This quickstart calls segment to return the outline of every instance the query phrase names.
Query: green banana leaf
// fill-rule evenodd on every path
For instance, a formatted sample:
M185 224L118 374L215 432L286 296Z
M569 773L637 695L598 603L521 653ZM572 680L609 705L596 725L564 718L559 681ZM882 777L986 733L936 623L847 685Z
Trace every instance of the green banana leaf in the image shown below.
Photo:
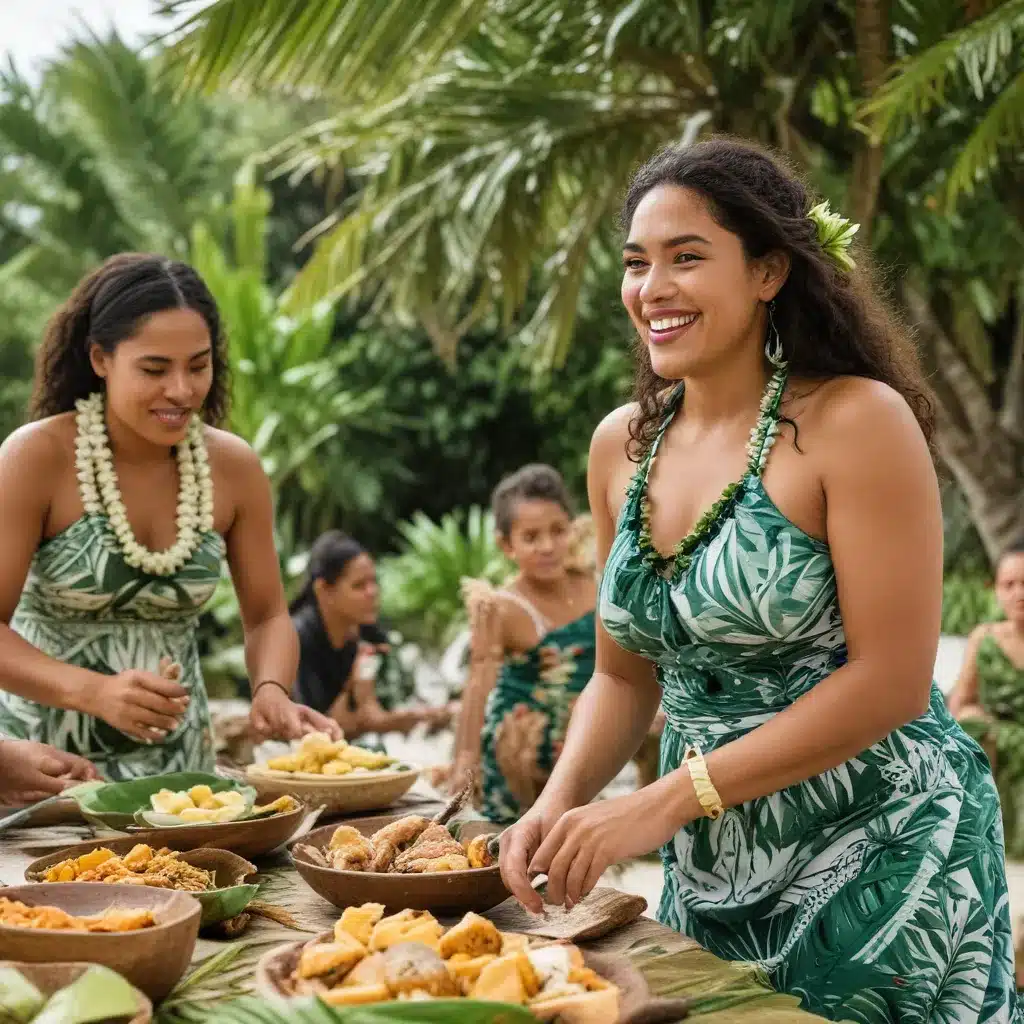
M217 1024L536 1024L536 1018L524 1007L508 1004L465 999L416 1002L393 1002L347 1008L331 1008L317 999L291 1000L286 1007L277 1007L257 997L242 997L216 1008Z
M140 1006L140 1001L133 986L115 971L100 965L93 965L88 968L71 984L53 994L39 1015L31 1018L32 1024L94 1024L98 1022L134 1017Z
M93 824L119 831L125 831L136 823L136 814L141 810L151 809L150 797L163 789L178 791L186 790L195 785L206 784L215 792L235 790L247 795L252 792L251 804L255 799L255 791L235 781L210 774L194 772L181 772L122 782L105 784L74 795L84 817Z
M259 884L240 884L228 887L210 890L193 894L201 904L202 910L199 928L205 928L236 916L241 913L256 896L259 890Z

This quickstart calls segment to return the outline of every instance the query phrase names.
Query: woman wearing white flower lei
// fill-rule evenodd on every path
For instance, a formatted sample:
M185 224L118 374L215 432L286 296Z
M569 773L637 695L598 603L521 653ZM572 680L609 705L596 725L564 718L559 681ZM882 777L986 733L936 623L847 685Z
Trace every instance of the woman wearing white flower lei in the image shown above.
M247 665L252 683L251 723L258 736L290 739L316 729L337 734L336 723L290 700L298 657L297 639L287 609L274 546L271 489L257 457L241 439L216 427L227 406L226 352L216 304L201 278L186 264L149 255L119 254L83 280L49 325L39 354L30 422L0 446L0 614L0 737L39 741L90 759L109 778L130 778L172 770L211 770L214 762L208 709L195 636L198 613L216 587L225 553L242 610Z

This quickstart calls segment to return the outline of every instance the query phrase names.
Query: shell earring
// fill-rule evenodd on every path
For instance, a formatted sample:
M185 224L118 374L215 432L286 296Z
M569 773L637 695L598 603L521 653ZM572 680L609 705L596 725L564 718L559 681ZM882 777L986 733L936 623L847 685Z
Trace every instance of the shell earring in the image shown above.
M765 356L769 363L778 368L786 365L786 361L780 335L775 324L773 313L775 304L773 299L768 304L769 327L765 344Z

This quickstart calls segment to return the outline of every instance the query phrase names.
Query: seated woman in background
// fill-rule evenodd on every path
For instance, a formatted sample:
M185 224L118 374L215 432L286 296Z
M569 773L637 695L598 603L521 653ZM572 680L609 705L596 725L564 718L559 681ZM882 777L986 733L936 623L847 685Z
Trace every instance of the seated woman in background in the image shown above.
M300 642L300 659L294 699L333 718L349 740L363 734L408 733L421 722L435 728L445 726L451 718L449 708L425 707L397 708L393 706L411 695L403 684L401 668L386 632L378 625L379 595L375 562L360 544L340 531L334 530L322 534L311 548L305 585L290 609Z
M495 822L513 821L532 804L543 787L559 753L574 701L593 672L595 584L593 570L580 570L574 543L571 502L561 476L548 465L528 465L500 482L491 499L501 549L519 570L509 583L497 591L483 580L466 580L465 587L471 630L471 662L458 723L452 786L457 786L467 770L479 771L484 816Z
M949 708L965 730L982 745L988 755L999 792L1007 856L1012 859L1024 859L1024 544L1004 552L996 566L995 593L1006 620L979 626L970 635L961 673L948 701Z

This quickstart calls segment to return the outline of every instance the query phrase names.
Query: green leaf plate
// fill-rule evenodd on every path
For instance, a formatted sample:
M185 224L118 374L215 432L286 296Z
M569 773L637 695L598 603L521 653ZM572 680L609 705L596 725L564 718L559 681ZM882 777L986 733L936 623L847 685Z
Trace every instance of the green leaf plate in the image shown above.
M255 790L230 779L206 773L181 772L122 782L105 784L75 795L84 817L93 824L117 831L126 831L137 822L136 815L141 811L151 811L150 797L164 788L176 792L190 789L194 785L207 784L214 792L239 791L245 794L250 808L255 799Z
M344 1008L332 1008L314 997L293 1000L286 1006L272 1006L264 999L246 996L217 1007L217 1024L537 1024L537 1019L525 1008L517 1005L466 999L396 1002Z

